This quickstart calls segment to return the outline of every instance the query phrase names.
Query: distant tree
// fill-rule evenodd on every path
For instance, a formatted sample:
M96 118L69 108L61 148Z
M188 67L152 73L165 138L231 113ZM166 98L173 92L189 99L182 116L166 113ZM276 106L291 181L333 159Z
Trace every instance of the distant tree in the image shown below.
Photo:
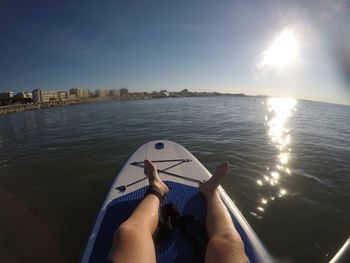
M20 93L17 93L13 98L13 102L16 103L24 103L25 98L22 97L24 96Z
M24 98L23 102L24 104L33 103L33 99L31 98Z
M12 100L12 98L10 98L8 93L0 93L0 104L3 106L9 105L13 103Z
M185 89L180 92L182 94L188 94L189 93L188 89Z

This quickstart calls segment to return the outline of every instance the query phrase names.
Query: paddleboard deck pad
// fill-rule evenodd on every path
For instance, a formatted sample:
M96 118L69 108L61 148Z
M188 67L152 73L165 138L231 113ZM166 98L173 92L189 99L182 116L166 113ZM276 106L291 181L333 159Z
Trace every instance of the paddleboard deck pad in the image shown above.
M107 258L113 239L113 234L120 224L126 220L141 201L148 188L148 181L143 172L143 161L147 159L152 161L157 167L159 175L171 190L163 199L162 204L171 203L175 204L182 215L192 215L204 225L206 214L206 204L205 199L198 189L200 182L208 180L211 176L208 170L187 150L182 146L174 142L166 140L158 140L148 142L137 149L129 158L116 177L100 210L81 259L82 263L102 262ZM167 263L176 262L200 262L191 242L182 232L180 228L174 228L166 237L157 242L156 247L157 262ZM222 188L219 188L221 197L231 215L232 220L244 243L246 254L251 262L271 262L272 260L261 242L235 205ZM191 231L196 231L194 227Z

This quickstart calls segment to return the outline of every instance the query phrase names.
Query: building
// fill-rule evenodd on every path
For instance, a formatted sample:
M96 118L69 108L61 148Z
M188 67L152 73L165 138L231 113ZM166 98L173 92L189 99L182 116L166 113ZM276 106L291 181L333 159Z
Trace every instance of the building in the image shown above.
M69 93L70 95L75 94L75 97L78 98L88 98L89 96L89 90L84 88L76 88L72 87L74 88L70 89Z
M59 95L58 92L54 91L41 91L41 102L44 102L55 101L59 99Z
M170 93L166 90L160 90L160 92L159 92L161 96L165 96L166 97L170 96Z
M108 96L108 90L104 89L97 89L95 92L96 97L104 97Z
M110 90L109 92L109 96L120 97L120 90L113 89L115 90Z
M129 92L128 93L128 89L124 88L121 88L120 90L119 88L120 94L121 97L126 96L127 96Z
M33 98L32 93L33 92L19 92L14 96L21 99L31 99Z
M63 101L69 99L69 96L67 91L61 91L57 92L58 94L58 100Z
M64 91L43 91L39 89L36 89L32 91L32 92L33 101L36 103L48 102L53 101L62 101L68 99L68 92Z
M39 89L34 89L32 92L32 96L34 104L35 103L40 103L41 101L41 90Z

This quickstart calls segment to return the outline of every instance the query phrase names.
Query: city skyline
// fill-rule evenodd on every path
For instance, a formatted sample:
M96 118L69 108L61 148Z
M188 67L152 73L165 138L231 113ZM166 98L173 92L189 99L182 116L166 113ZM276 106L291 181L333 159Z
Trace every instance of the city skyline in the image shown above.
M347 2L309 1L302 3L287 1L282 4L277 1L252 2L238 1L220 1L215 3L204 1L165 3L160 1L117 3L108 1L101 5L88 1L15 2L5 1L0 16L2 23L0 30L4 40L0 43L0 73L0 92L9 91L15 92L39 88L47 90L66 90L73 86L85 87L92 90L100 88L112 89L127 88L132 92L162 90L179 91L185 89L201 92L244 93L248 95L263 95L322 101L350 105L350 88L346 54L342 48L347 42L350 12Z

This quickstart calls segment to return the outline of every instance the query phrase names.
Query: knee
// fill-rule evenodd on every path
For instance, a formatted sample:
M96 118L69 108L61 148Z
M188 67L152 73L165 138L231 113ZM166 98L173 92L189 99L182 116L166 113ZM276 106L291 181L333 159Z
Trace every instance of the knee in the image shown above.
M220 247L224 249L231 249L229 248L236 250L244 250L244 246L242 241L238 233L233 232L229 231L230 232L224 232L220 234L214 235L214 236L210 238L209 243L214 246Z
M114 239L118 239L122 238L126 236L130 236L132 235L138 231L138 226L132 222L128 221L122 223L116 230L114 234Z
M212 263L218 260L215 259L220 259L224 262L243 262L241 263L249 262L244 250L244 245L238 233L229 231L230 232L225 232L212 236L209 241L207 248L206 257L213 259Z

